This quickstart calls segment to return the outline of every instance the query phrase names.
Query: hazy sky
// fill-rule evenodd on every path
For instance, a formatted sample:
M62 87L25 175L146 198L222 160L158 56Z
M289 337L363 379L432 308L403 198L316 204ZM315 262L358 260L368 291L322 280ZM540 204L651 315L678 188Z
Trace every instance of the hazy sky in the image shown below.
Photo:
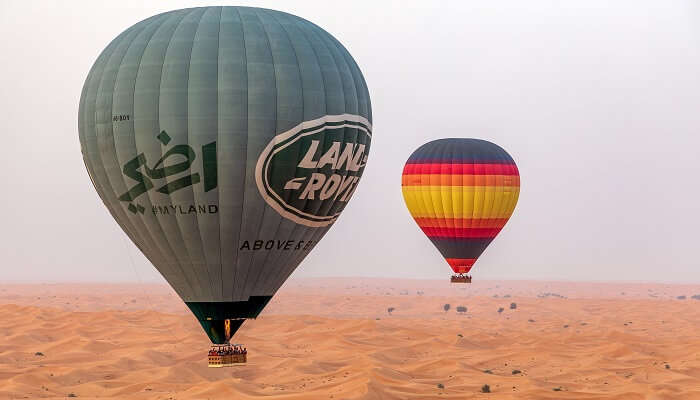
M341 218L296 272L295 276L384 276L447 279L451 270L407 213L400 191L401 170L409 154L422 143L440 137L471 137L487 139L504 147L516 159L522 178L521 197L512 219L475 265L476 279L527 279L700 281L698 232L700 199L699 135L700 114L700 7L694 1L482 1L476 2L392 1L152 1L148 7L141 1L45 1L3 0L0 4L0 105L4 144L0 164L2 223L0 227L0 280L101 280L120 281L161 280L158 274L120 230L92 188L80 155L76 118L82 83L100 51L120 32L148 16L172 9L204 5L251 5L288 11L318 24L339 39L356 59L369 85L374 115L372 152L363 179Z

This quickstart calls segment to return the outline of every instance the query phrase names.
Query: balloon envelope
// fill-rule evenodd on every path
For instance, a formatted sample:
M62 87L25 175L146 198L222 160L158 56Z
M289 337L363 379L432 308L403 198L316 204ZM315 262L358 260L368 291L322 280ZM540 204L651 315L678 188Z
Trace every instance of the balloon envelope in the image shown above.
M364 170L371 141L371 108L367 86L355 61L336 39L314 24L293 15L266 9L239 7L206 7L172 11L151 17L127 29L109 44L91 68L82 91L78 120L82 155L93 185L115 220L192 310L214 343L226 342L246 318L255 318L282 284L328 230L348 202Z
M402 191L408 210L419 226L441 253L455 273L467 273L481 254L502 229L514 211L519 195L520 181L518 169L510 155L500 147L490 142L477 139L450 138L428 142L412 153L405 165L402 177Z

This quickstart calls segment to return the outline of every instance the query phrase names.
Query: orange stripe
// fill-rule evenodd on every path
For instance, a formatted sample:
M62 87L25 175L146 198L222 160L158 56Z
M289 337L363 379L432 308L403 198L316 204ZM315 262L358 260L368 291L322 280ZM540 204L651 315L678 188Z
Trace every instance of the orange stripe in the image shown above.
M520 186L520 177L515 175L468 175L430 174L407 174L402 176L402 186L491 186L495 187L502 186Z
M486 218L477 218L473 219L469 218L422 218L420 217L415 219L418 224L421 228L435 227L436 228L503 228L509 219L504 218L500 219L496 218L492 219Z

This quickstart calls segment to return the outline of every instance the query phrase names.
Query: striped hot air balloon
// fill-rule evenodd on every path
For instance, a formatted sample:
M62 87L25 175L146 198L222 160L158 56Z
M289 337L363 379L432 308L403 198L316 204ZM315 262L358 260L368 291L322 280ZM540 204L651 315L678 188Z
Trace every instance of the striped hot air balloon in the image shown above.
M520 180L517 166L509 154L499 146L488 141L476 139L448 138L431 141L418 148L409 158L405 165L402 176L402 191L408 210L419 226L441 253L456 274L467 274L478 258L502 229L514 211L519 196Z

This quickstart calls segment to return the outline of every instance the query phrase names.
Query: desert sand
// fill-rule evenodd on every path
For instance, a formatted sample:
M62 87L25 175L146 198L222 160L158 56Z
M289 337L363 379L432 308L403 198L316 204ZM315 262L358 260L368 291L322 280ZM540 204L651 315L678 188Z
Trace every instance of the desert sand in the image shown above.
M444 281L361 279L297 279L287 283L257 320L247 322L234 339L249 348L248 365L217 369L207 368L208 339L179 298L166 286L117 284L0 284L0 399L116 398L121 399L548 399L700 399L700 285L673 285L630 283L500 282L477 281L471 285L451 285ZM491 393L482 393L482 386L489 385ZM467 308L466 312L456 312L459 305Z

